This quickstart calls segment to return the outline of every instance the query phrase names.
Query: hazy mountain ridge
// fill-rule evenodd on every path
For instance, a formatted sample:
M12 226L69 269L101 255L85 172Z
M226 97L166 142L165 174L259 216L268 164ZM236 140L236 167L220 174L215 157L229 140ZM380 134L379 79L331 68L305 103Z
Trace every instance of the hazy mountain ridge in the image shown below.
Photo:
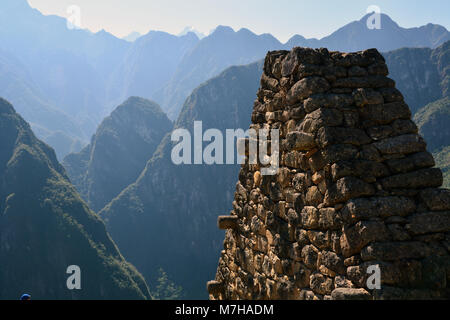
M36 84L38 90L46 102L62 113L66 114L76 126L71 136L84 141L89 137L97 125L105 115L105 103L106 99L103 87L111 71L111 65L117 65L130 44L105 32L92 33L85 30L68 30L66 19L55 16L45 16L37 10L30 7L26 0L4 0L0 5L0 50L14 56L27 71L27 81ZM48 130L47 134L51 134L55 131L53 127L41 119L30 119L36 125ZM8 97L14 102L19 99L20 92ZM28 106L40 103L35 99L28 102ZM0 96L6 96L4 89L0 87ZM18 104L19 112L25 108ZM39 133L40 138L46 138Z
M142 276L129 264L123 258L108 234L103 223L97 215L90 211L69 182L64 169L57 161L54 151L47 145L36 139L29 126L6 100L0 99L0 186L0 260L2 264L0 271L0 298L17 300L24 291L32 294L34 299L138 299L151 298L148 288ZM74 264L80 266L82 273L82 290L69 291L66 286L67 275L65 269Z
M142 34L138 32L134 31L132 32L130 32L127 36L123 37L122 38L122 39L127 41L129 42L133 42L137 40L138 38L142 36Z
M333 50L348 52L358 51L376 47L380 51L389 51L404 47L428 47L435 48L450 39L450 33L442 26L430 24L419 28L413 28L407 29L399 27L388 15L382 14L380 18L381 24L381 29L371 30L367 28L367 20L371 15L367 15L358 21L351 22L330 35L321 39L306 39L299 35L293 36L285 45L269 34L257 35L245 28L235 32L232 28L220 26L209 36L201 40L194 50L187 55L180 64L177 71L172 80L162 92L158 92L154 97L168 114L170 118L176 118L186 98L193 89L209 78L213 77L229 66L236 65L244 65L263 58L269 50L289 50L296 46L302 46L316 48L324 47Z
M450 98L449 96L431 103L420 109L415 115L414 120L420 129L422 136L426 139L429 150L435 152L445 147L450 145L450 131L448 127L450 123Z
M34 130L43 140L48 142L52 135L58 132L67 135L72 142L83 135L76 122L69 116L46 100L45 95L36 83L32 81L31 76L24 66L17 59L6 53L0 51L0 85L2 96L12 102L23 117L30 123ZM58 151L66 147L60 144L51 144L57 147ZM68 152L75 151L68 148Z
M289 44L293 46L306 46L316 48L325 47L331 50L350 52L364 50L370 48L376 48L383 53L405 47L424 47L435 48L439 46L450 39L450 32L440 25L430 24L416 28L402 28L386 14L380 14L380 29L368 29L367 22L373 14L367 14L360 20L349 23L331 34L319 40L315 39L303 39L303 43L296 43L291 39Z
M171 152L173 145L168 134L163 139L153 157L147 164L140 177L99 213L105 221L108 229L118 243L126 258L134 262L147 279L153 279L159 267L163 267L188 293L187 298L205 298L204 281L215 271L214 260L220 251L222 234L215 229L217 215L230 210L230 201L234 193L234 180L240 165L187 165L175 166L171 160ZM202 120L204 130L211 128L218 128L222 130L229 128L246 128L250 119L251 111L262 69L262 63L246 66L229 68L216 78L210 80L195 90L187 100L174 128L186 128L192 132L193 120ZM227 195L217 199L217 194Z
M151 99L155 92L162 89L169 81L173 76L178 65L187 52L191 51L195 46L199 40L195 34L191 33L181 36L176 36L163 32L155 31L151 31L147 34L142 36L134 42L112 75L107 85L108 90L107 94L109 102L116 104L126 99L130 96L136 96Z
M185 100L196 87L211 78L217 75L228 67L235 65L245 65L256 61L262 59L269 50L276 50L283 46L277 39L270 35L262 35L258 36L247 29L241 29L236 32L231 27L219 26L212 34L202 40L183 58L169 84L160 92L155 95L155 100L161 103L163 110L167 111L169 117L173 119L177 118Z
M450 120L450 41L448 41L436 49L422 48L405 48L397 50L384 54L391 73L390 76L397 82L397 86L405 96L405 100L409 105L414 115L414 119L420 130L420 134L426 139L429 150L432 151L436 159L436 165L442 169L444 174L444 186L450 186L450 175L449 171L450 161L450 154L447 149L450 144L450 131L448 127Z
M244 28L236 32L228 27L219 27L216 32L201 40L192 34L176 37L163 32L151 32L132 43L120 40L104 31L94 34L83 30L71 31L76 48L62 40L55 52L49 52L44 48L60 40L59 35L42 43L38 34L65 27L65 20L58 17L47 17L51 23L33 33L32 45L38 50L19 55L20 64L7 59L0 60L0 70L6 70L18 80L11 94L0 86L11 100L22 104L20 112L34 117L33 129L57 146L59 156L77 147L68 143L70 139L86 139L112 107L132 94L155 99L174 120L178 116L176 127L191 128L193 120L202 120L205 128L248 128L253 101L259 84L261 64L227 68L232 65L247 64L264 57L268 50L285 49L298 45L351 51L376 46L381 48L418 46L431 48L406 48L384 54L393 77L414 112L419 110L416 120L429 145L434 147L437 165L443 168L448 187L449 169L448 130L444 120L448 118L449 69L449 41L437 49L449 36L444 27L430 24L419 28L404 29L382 16L387 30L367 30L364 19L351 23L322 40L294 36L284 45L270 35L256 35ZM173 144L168 133L171 127L135 149L147 152L138 156L126 148L131 145L128 131L117 130L106 119L89 145L80 152L66 158L65 165L72 181L95 210L100 210L109 230L125 256L138 267L149 281L161 265L189 291L190 297L204 297L204 283L214 273L223 235L216 228L216 217L230 209L238 166L174 166L169 158ZM146 297L143 280L126 266L117 271L129 286L130 296ZM49 193L50 202L60 202L59 193L65 194L71 203L82 203L71 186L60 189L57 182L57 191ZM133 120L158 119L170 123L160 109L149 116ZM17 205L8 190L0 199L9 199L0 208L0 213L10 204ZM5 46L21 48L25 43L11 37ZM69 223L68 233L72 234L72 220L63 217L61 224ZM55 168L59 166L49 150L47 156ZM27 227L40 226L41 220L35 219ZM0 74L0 84L7 83L9 79ZM34 162L27 162L22 169L27 171ZM0 27L0 39L7 34ZM58 169L59 175L66 177L62 169ZM124 175L120 169L133 171ZM227 195L218 200L216 194ZM5 16L0 7L0 19ZM34 10L33 18L41 14ZM136 290L133 281L141 288ZM7 0L7 5L16 2Z
M448 31L441 26L429 24L418 28L405 29L400 27L387 16L382 14L382 30L368 30L365 21L369 15L350 23L323 39L306 39L301 36L294 36L284 45L269 34L257 35L246 29L235 31L228 27L219 27L210 35L200 40L192 32L180 37L158 32L151 32L132 42L117 38L103 30L96 33L85 30L68 30L66 18L54 16L45 16L29 6L25 0L3 0L0 5L0 50L7 51L16 57L28 72L27 83L34 83L41 94L31 95L26 108L18 101L21 94L13 92L8 95L0 85L0 95L8 97L33 125L39 137L53 144L60 158L78 147L77 139L85 145L104 117L108 115L114 107L130 96L140 96L157 101L172 120L176 119L186 99L196 87L231 66L246 64L262 59L268 50L281 49L290 49L295 46L327 47L331 50L352 51L376 46L383 51L405 47L436 47L450 37ZM56 112L41 107L42 118L69 117L64 120L48 122L38 117L28 117L25 112L29 106L43 104L39 100L52 107ZM54 124L64 122L75 129L61 130L54 128Z
M445 188L449 188L450 190L450 146L447 146L438 152L434 153L434 157L436 162L436 166L440 168L441 168L442 172L443 172L444 182L443 187Z
M104 119L98 128L96 133L92 138L90 144L77 154L70 154L65 158L63 163L71 180L77 188L84 199L94 211L100 210L121 192L125 188L136 180L144 168L147 161L153 154L162 139L172 128L172 124L159 106L153 102L137 97L131 97L113 111L110 116Z

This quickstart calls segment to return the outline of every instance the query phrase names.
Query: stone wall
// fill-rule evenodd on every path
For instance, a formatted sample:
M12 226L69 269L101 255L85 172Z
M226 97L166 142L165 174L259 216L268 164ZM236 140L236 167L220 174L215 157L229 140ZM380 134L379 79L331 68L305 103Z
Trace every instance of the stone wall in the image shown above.
M268 52L254 110L251 128L280 129L280 168L275 176L261 176L259 165L244 164L240 172L231 215L219 218L219 227L227 230L215 280L207 284L211 299L420 299L449 298L450 264L450 190L438 189L442 184L442 172L434 166L434 161L411 118L411 113L394 81L388 78L388 69L382 56L375 49L354 53L330 52L324 49L295 48L291 51ZM378 265L381 271L381 290L369 289L367 267Z

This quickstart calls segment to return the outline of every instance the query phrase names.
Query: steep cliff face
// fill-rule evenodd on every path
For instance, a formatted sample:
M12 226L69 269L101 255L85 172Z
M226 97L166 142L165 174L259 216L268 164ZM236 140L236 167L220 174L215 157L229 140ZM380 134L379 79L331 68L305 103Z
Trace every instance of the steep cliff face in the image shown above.
M231 207L234 186L234 178L239 171L239 165L175 165L170 157L174 146L169 133L162 141L153 157L135 183L126 188L122 193L99 213L106 223L108 229L126 258L134 264L149 281L155 279L159 267L163 267L177 284L181 285L186 293L186 298L207 298L203 283L213 276L215 270L223 235L219 230L215 229L215 221L218 213L227 212ZM221 130L248 127L251 111L249 107L254 100L258 85L256 79L260 78L262 71L262 63L257 63L247 66L233 67L196 89L187 100L174 128L184 128L190 131L192 136L194 121L202 121L203 129L217 128Z
M31 293L34 299L143 299L151 297L145 281L132 265L126 262L109 236L102 221L86 205L69 182L64 170L57 160L54 151L35 137L28 124L15 111L7 101L0 99L0 271L0 299L18 299L23 292ZM66 281L69 276L66 271L70 265L78 265L81 269L81 290L67 290Z
M173 125L157 104L142 98L132 97L116 108L100 125L90 144L77 154L71 154L65 158L63 164L67 170L69 176L83 197L94 211L99 211L129 185L135 181L144 168L146 163L151 157L162 139L171 129Z
M240 171L231 216L219 217L219 227L227 230L215 281L207 283L211 299L406 299L449 298L450 258L450 190L439 189L443 182L442 172L434 167L435 163L432 155L426 151L426 143L418 134L418 128L411 120L411 113L401 94L395 87L395 82L387 77L388 71L384 58L375 49L354 53L330 52L324 49L295 48L291 51L270 52L267 56L250 128L280 129L280 167L274 176L261 176L263 165L244 164ZM372 266L377 266L381 273L381 290L370 290L367 280Z
M448 146L450 142L450 131L448 128L450 121L450 98L446 97L424 106L414 117L414 121L419 127L421 135L426 139L429 151L436 152Z
M449 97L450 91L450 70L449 66L450 60L450 41L447 41L439 47L435 49L425 48L404 48L383 54L390 71L390 75L397 83L397 87L403 94L413 114L426 105L442 98Z

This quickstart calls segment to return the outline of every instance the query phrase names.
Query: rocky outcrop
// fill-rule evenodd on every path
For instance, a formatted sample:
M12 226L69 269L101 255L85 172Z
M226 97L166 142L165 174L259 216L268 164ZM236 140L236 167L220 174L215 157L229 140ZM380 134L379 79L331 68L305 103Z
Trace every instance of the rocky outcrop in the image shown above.
M274 176L261 176L262 164L243 164L240 173L230 218L219 217L219 226L227 230L215 280L207 284L211 299L421 299L449 298L450 262L450 190L438 189L442 184L442 172L434 167L434 158L426 149L426 143L419 135L408 106L390 78L384 59L376 49L353 53L330 52L324 49L295 48L291 51L274 51L267 55L260 87L252 116L252 129L280 129L280 167ZM373 288L367 281L376 267L381 271L381 289Z

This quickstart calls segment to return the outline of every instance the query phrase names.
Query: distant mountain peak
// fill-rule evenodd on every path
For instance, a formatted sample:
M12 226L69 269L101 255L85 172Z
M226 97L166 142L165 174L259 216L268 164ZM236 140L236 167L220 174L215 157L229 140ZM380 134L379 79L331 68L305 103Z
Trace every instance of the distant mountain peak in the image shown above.
M179 37L188 35L188 34L192 33L196 35L199 39L202 39L206 37L207 36L203 33L197 30L191 26L186 26L178 35Z
M224 34L235 33L234 29L228 26L218 25L220 26L217 26L211 34L211 35L218 34Z
M252 31L247 28L242 28L238 30L238 33L241 33L254 34Z
M101 29L101 30L95 33L95 35L102 36L102 37L106 37L117 38L109 32L104 29Z
M164 31L156 30L151 30L146 34L142 36L144 37L148 36L163 35L168 35L172 36L172 35Z
M139 102L149 102L149 100L141 97L135 96L131 96L122 104L129 104Z
M131 96L115 109L112 113L113 114L115 113L124 111L128 112L128 109L134 109L138 107L141 107L150 111L154 113L160 113L164 114L160 106L155 102L141 97L135 96Z
M64 160L64 165L71 180L78 189L83 198L87 201L93 210L98 211L106 205L125 188L135 181L153 154L162 138L172 129L173 125L157 104L149 100L135 96L131 96L114 110L109 116L104 119L91 139L91 144L87 146L79 153L68 155Z

